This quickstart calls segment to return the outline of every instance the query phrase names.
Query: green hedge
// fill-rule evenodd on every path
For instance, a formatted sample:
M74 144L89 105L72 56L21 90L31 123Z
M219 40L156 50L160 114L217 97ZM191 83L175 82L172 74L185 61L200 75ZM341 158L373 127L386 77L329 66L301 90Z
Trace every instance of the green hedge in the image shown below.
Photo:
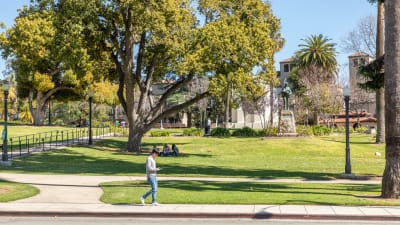
M199 128L187 128L183 129L183 135L186 136L202 136L203 133L201 129Z
M222 137L230 137L231 135L229 131L229 129L223 128L215 128L211 130L211 136Z
M263 133L263 136L271 137L272 136L278 136L279 131L278 127L269 127L265 129L260 131L261 132Z
M300 136L311 136L313 135L313 131L312 127L309 126L299 125L297 126L296 127L296 131L299 137Z
M161 130L156 130L158 131L151 131L150 134L152 137L163 137L170 136L170 132L165 130L159 131Z
M247 137L253 137L261 135L256 131L253 129L249 127L242 127L244 128L234 130L232 134L232 136Z
M332 130L330 128L322 126L312 126L313 135L316 136L327 136L331 134Z

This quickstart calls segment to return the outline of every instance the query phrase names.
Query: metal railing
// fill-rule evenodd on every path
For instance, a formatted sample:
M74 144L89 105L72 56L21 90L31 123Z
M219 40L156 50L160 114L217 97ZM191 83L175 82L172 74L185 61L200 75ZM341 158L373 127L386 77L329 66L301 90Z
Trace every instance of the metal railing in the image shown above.
M89 135L88 128L73 128L69 129L63 130L58 130L34 134L30 135L10 137L8 140L8 156L11 160L14 157L16 157L41 151L48 151L56 149L62 146L67 146L83 144L86 145L88 144L88 137ZM102 127L97 128L92 128L92 135L93 141L102 139L107 136L111 136L124 135L126 131L122 128ZM3 145L1 145L1 149L3 149Z

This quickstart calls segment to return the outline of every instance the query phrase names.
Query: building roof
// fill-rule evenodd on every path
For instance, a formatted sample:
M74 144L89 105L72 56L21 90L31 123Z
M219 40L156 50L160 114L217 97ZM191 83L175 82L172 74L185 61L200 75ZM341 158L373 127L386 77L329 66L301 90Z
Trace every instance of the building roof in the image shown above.
M286 58L288 59L281 60L280 63L285 63L292 62L295 60L292 58Z
M348 56L349 57L354 57L367 56L371 57L369 54L362 51L357 51L359 52L356 52Z

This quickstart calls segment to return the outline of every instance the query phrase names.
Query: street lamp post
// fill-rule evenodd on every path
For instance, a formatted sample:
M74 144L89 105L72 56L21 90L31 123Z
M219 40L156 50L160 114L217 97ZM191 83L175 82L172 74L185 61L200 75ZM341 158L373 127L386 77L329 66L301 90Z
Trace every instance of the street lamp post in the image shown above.
M9 82L6 80L3 81L4 100L4 129L2 135L3 142L2 157L2 164L7 165L5 164L9 164L8 155L8 150L7 135L8 117L8 101L9 87Z
M89 132L88 136L89 134L88 144L91 145L93 144L92 131L92 103L94 92L93 90L89 90L88 92L89 98L89 127L88 134Z
M351 171L350 153L349 136L349 106L350 94L350 90L348 86L346 85L343 90L344 99L345 103L345 123L346 141L346 146L345 150L346 154L345 175L348 176L354 176Z

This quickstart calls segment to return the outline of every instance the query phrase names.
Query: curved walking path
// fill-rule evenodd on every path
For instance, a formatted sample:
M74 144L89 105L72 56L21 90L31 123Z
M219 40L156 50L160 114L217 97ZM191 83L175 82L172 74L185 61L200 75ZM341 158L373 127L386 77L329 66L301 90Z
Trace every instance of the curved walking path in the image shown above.
M40 190L40 194L30 198L20 200L15 202L28 203L101 203L99 200L103 192L99 185L101 182L121 181L132 180L145 180L145 176L95 176L73 175L53 175L31 174L0 173L0 179L23 183L30 184L36 187ZM211 178L204 177L200 178L196 177L159 177L158 180L186 180L209 181L238 182L272 182L276 183L281 182L288 182L327 183L346 183L369 184L379 184L380 180L347 180L343 179L331 180L315 180L293 179L268 179L246 178Z
M65 175L22 174L6 173L0 173L0 179L30 184L40 189L40 194L30 198L7 203L0 203L0 216L55 216L59 217L66 216L111 217L192 218L230 218L289 219L362 220L377 220L400 221L400 207L390 206L360 206L295 205L245 205L167 204L154 207L150 205L130 204L121 205L105 204L99 201L102 191L98 184L103 182L127 180L145 180L145 177L131 176L99 176ZM380 183L380 180L333 180L323 181L292 179L263 179L241 178L202 178L180 177L160 177L159 180L192 180L238 182L303 182L326 183L366 183L370 184Z

